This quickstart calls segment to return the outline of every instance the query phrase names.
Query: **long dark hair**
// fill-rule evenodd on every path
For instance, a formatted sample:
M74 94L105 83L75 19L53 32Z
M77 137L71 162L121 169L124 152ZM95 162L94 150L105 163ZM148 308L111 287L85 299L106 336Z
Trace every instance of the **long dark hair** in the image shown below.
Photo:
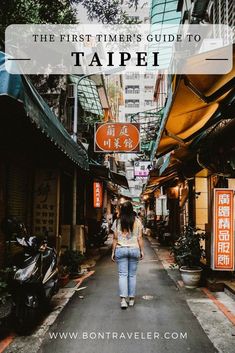
M125 230L133 232L133 227L135 220L135 212L134 214L132 203L129 201L127 201L120 205L120 216L119 218L121 226L121 230L123 231Z

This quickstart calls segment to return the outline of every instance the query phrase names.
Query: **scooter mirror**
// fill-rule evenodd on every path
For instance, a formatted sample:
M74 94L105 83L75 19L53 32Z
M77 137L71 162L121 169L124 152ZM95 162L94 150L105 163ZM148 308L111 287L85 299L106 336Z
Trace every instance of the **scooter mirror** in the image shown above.
M17 228L17 234L18 238L24 238L28 239L29 237L27 231L27 230L24 223L19 222Z
M5 218L4 218L1 223L1 229L2 231L5 235L7 239L7 240L11 240L12 238L16 236L18 238L28 237L26 228L25 228L24 224L18 221L16 217L12 216L10 216Z

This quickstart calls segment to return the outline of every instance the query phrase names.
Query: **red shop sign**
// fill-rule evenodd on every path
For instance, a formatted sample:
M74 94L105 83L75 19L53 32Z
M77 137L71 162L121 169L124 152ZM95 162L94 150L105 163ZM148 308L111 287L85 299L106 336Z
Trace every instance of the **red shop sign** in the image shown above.
M100 182L94 182L93 185L93 207L96 208L100 208L102 207L103 197L103 190L102 183Z
M95 144L94 148L96 152L140 152L140 124L136 123L97 123L95 126Z
M215 270L223 270L234 271L234 190L228 189L214 189L214 203L213 226L213 242L212 257L212 268Z

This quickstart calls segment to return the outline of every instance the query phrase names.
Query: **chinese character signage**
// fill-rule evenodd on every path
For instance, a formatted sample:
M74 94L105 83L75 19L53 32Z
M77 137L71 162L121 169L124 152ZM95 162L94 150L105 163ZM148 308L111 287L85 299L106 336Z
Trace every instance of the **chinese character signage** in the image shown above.
M103 196L102 183L100 182L94 182L93 185L93 204L94 208L101 208L102 206Z
M213 237L212 266L214 270L225 270L234 271L234 191L230 189L214 189L214 214Z
M138 177L148 177L149 173L150 162L148 161L136 161L134 164L134 175Z
M39 169L36 171L35 182L34 207L33 226L33 235L43 235L47 231L50 236L54 236L58 235L58 178L58 171L54 170L45 169Z
M95 151L98 152L140 152L140 135L139 131L140 127L139 124L129 123L98 123L95 127Z

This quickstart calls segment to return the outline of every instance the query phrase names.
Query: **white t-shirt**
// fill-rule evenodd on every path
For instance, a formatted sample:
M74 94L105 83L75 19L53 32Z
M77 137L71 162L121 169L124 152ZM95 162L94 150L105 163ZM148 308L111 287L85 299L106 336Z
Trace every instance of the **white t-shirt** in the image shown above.
M141 221L137 218L135 218L135 221L133 225L133 229L132 232L130 232L124 235L121 229L121 223L119 219L115 220L112 226L112 230L117 234L117 247L127 247L125 246L132 247L139 247L138 238L141 236L143 227Z

